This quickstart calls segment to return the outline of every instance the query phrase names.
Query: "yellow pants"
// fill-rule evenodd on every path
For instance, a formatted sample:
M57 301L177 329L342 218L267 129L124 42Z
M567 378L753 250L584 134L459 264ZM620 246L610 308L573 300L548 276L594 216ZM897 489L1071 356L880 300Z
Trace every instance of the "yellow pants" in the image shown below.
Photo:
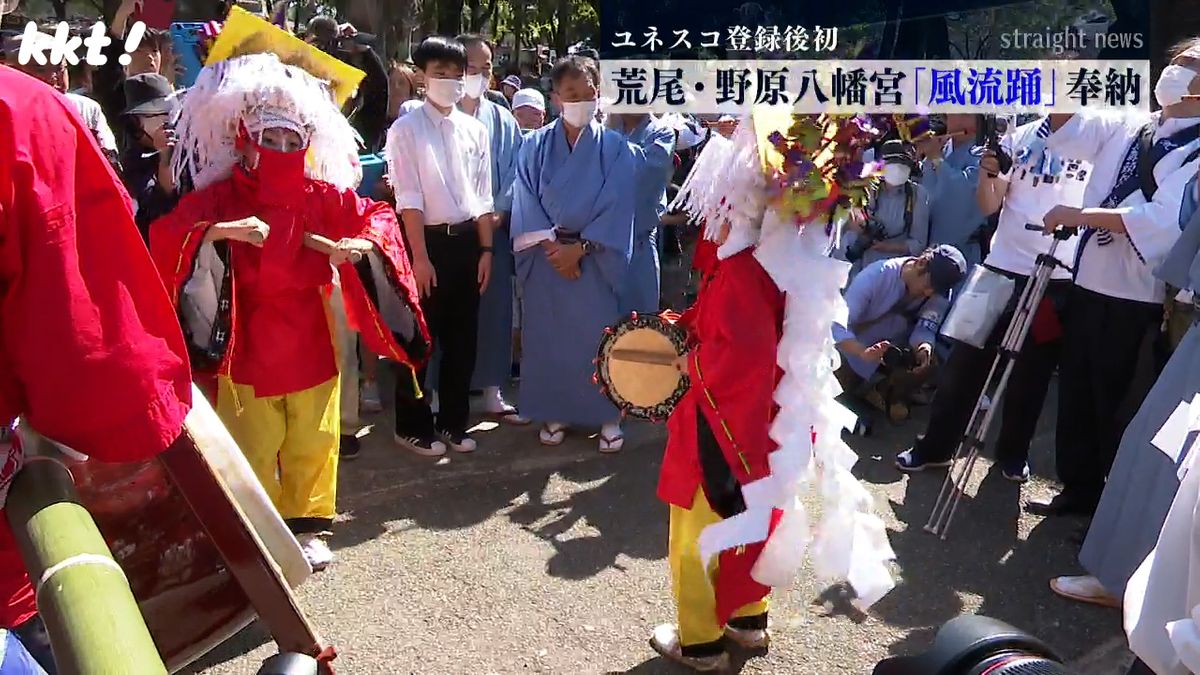
M256 475L284 520L307 518L331 519L336 515L335 504L340 423L339 377L335 377L315 387L291 394L258 398L250 386L236 384L226 377L220 377L217 406L218 414L243 452Z
M702 530L709 525L721 521L721 517L712 511L702 490L697 490L691 509L684 509L674 505L670 506L669 543L668 557L671 570L673 591L677 607L677 617L681 646L697 645L717 641L723 636L725 627L717 624L716 600L712 581L717 569L716 558L711 565L711 572L705 569L701 559L698 540ZM768 604L765 600L743 606L734 612L734 617L756 616L767 612Z

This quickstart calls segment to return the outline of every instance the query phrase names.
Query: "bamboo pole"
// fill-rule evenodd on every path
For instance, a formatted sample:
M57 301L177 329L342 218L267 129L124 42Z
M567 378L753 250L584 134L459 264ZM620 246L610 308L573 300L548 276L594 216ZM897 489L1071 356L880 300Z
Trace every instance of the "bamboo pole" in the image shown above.
M15 477L6 502L8 518L31 580L38 592L38 608L51 639L56 666L60 675L166 675L167 671L146 626L123 572L117 565L87 510L80 504L69 471L58 461L43 457L32 457Z

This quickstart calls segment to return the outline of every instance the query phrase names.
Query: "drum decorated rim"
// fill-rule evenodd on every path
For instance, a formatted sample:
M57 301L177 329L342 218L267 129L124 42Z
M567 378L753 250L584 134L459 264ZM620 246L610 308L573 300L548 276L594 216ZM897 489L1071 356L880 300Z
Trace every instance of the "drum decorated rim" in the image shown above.
M664 319L658 315L634 313L606 329L598 347L594 382L601 387L601 391L620 411L622 415L657 422L666 420L691 386L686 374L682 375L674 391L662 402L652 406L637 406L619 396L611 387L612 380L609 371L609 353L621 336L638 329L648 329L656 331L667 337L679 355L687 352L687 333L683 328Z

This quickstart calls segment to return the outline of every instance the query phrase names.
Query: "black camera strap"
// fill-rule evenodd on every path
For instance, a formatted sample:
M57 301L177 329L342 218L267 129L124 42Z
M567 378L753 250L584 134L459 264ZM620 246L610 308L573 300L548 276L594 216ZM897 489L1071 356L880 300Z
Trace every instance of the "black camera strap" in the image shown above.
M1139 183L1146 202L1152 201L1158 187L1153 171L1158 162L1173 150L1190 143L1200 137L1200 125L1192 125L1157 143L1153 140L1157 121L1151 121L1142 128L1138 138L1138 163L1137 167ZM1179 166L1185 166L1200 156L1200 147L1191 151Z
M904 226L901 236L906 238L910 236L911 229L913 222L915 203L915 194L914 183L911 179L904 183L905 195ZM882 184L876 184L868 212L869 216L869 220L876 222L875 216L877 212L879 204L879 199L882 192ZM930 233L927 230L927 240Z

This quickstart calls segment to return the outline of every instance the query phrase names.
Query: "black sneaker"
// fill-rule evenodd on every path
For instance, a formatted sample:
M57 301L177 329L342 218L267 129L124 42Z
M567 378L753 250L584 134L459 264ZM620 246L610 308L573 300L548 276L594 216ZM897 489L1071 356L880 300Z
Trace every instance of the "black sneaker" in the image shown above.
M339 451L339 459L343 461L348 461L356 459L359 455L361 449L359 440L354 434L343 434L340 436Z
M445 454L446 450L445 444L433 437L405 436L396 435L394 438L397 444L421 456L428 457L439 457Z
M897 455L895 462L896 468L903 472L910 473L921 472L928 468L945 468L952 464L952 460L936 461L932 461L926 460L918 455L914 449L909 449Z
M477 448L477 444L469 435L464 432L456 432L440 431L439 435L453 451L461 453L469 453L474 452Z
M1084 517L1089 517L1093 515L1098 504L1097 500L1087 500L1074 497L1065 493L1060 493L1050 500L1032 500L1026 504L1025 510L1034 515L1046 517L1061 517L1065 516Z

